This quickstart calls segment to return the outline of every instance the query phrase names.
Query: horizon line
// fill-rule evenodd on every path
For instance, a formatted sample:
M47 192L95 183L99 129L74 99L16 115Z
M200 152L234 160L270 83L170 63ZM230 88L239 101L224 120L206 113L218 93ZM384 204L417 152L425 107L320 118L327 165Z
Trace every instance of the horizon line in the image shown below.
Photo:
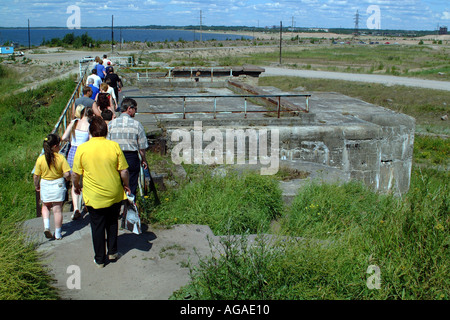
M181 26L167 25L132 25L130 26L114 26L113 29L128 28L128 29L135 28L152 28L156 27L165 28L174 28L178 29L187 28L200 28L200 25L185 25ZM216 26L212 25L208 26L206 25L202 25L201 28L214 28L218 30L221 28L230 29L235 28L240 29L238 28L265 30L279 30L279 26L276 27L274 26L257 27L253 26L228 26L224 25ZM30 26L29 29L66 29L71 30L94 29L111 29L111 26L88 26L82 27L75 29L70 29L65 26L36 26L34 27ZM377 29L359 28L358 31L363 32L369 31L370 32L395 31L412 32L436 32L440 29L432 29L434 30L426 29L419 30L417 29ZM356 30L352 27L294 27L294 31L300 31L309 30L313 29L326 31L327 30ZM0 26L0 29L28 29L28 26L14 27L10 26L6 27ZM292 26L284 26L283 29L287 29L292 33ZM230 30L233 31L242 31L240 30ZM231 31L229 30L222 30L225 31Z

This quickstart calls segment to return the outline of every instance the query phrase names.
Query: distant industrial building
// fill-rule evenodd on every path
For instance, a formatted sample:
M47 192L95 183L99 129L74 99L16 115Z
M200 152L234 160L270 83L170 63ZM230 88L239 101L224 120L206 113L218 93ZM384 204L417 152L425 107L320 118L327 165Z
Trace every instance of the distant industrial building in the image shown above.
M439 31L439 35L444 35L448 34L448 28L446 27L440 27Z

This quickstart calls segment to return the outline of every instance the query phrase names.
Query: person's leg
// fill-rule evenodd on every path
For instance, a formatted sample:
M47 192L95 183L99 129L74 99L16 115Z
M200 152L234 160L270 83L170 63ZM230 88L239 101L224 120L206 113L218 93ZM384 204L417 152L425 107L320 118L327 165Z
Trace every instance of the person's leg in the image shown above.
M136 194L138 186L138 181L140 170L140 161L137 152L133 153L124 152L125 157L129 166L128 170L129 174L129 183L130 189L132 194L136 196Z
M50 219L49 221L50 216L50 212L52 205L52 203L42 203L41 214L43 219L44 229L44 233L46 238L52 238L52 235L50 229Z
M104 264L106 256L105 249L106 251L105 244L105 230L106 222L105 215L101 209L94 209L93 207L87 206L89 212L91 229L93 246L94 250L94 259L97 264Z
M72 185L71 192L73 207L74 214L78 209L78 212L80 208L78 204L79 203L79 199L80 195L75 193L74 187Z
M108 256L116 254L118 250L117 248L118 226L118 221L119 213L121 205L121 202L119 202L110 207L107 215L106 213L106 228Z
M117 104L115 112L116 110L117 112L120 111L120 105L119 94L118 87L114 87L114 90L116 98L116 102Z
M54 218L55 226L55 238L57 239L62 239L61 232L63 220L62 211L62 206L63 202L54 202L52 207L53 209Z

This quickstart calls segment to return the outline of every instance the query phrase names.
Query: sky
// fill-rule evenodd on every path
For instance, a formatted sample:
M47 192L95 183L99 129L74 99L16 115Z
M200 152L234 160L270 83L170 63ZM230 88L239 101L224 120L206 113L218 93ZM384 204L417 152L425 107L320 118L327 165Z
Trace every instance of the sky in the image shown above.
M31 28L49 26L75 28L110 26L114 15L114 26L144 26L148 25L177 26L197 25L210 26L235 26L266 27L279 26L281 21L285 27L329 28L355 28L355 15L359 12L359 28L379 29L426 30L435 30L440 26L450 26L450 0L395 0L282 0L143 0L109 1L75 0L71 1L53 0L0 0L0 27L27 27L29 18Z

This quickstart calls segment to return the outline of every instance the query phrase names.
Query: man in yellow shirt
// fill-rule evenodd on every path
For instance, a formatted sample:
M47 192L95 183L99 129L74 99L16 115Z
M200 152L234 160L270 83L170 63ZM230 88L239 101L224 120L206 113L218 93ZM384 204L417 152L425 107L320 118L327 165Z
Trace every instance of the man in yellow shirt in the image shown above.
M101 117L95 117L91 120L89 131L92 137L91 139L78 147L75 156L72 171L72 181L75 189L75 193L80 194L81 189L80 184L80 176L83 176L83 197L87 208L89 212L93 244L95 256L94 261L98 267L103 267L106 261L105 231L106 235L108 254L108 260L115 260L117 256L118 218L122 200L127 199L125 191L130 193L129 185L128 164L119 146L116 142L106 139L107 133L107 125Z

